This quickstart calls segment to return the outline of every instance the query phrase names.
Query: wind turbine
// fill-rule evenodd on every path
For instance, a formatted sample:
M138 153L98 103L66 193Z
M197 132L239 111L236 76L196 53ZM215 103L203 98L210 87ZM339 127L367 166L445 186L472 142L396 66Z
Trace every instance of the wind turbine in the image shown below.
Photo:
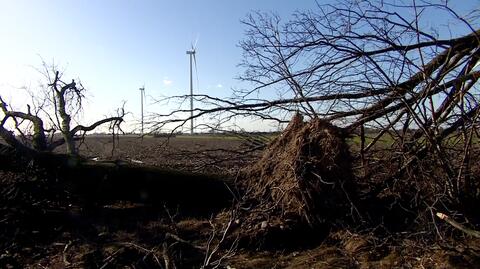
M191 50L187 50L185 54L189 55L190 65L190 108L191 114L190 133L192 136L194 132L193 113L193 108L194 110L193 101L193 78L192 61L194 62L195 66L195 71L197 75L197 81L198 79L197 67L196 60L196 46L198 39L198 37L194 44L192 44Z
M143 87L139 88L141 95L141 133L143 139L144 129L144 105L145 91L145 87L143 84Z

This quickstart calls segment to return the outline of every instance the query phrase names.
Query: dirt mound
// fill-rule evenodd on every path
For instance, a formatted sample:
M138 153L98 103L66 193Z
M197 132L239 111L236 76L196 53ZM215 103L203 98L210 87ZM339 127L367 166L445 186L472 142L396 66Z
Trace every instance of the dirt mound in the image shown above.
M259 231L290 230L297 226L314 228L326 224L330 225L340 220L345 220L350 213L353 180L350 154L342 130L323 120L317 118L305 123L301 115L297 114L293 118L283 133L272 141L258 162L251 167L244 170L239 181L239 185L243 192L243 208L248 208L246 217L242 226L250 235L255 234Z

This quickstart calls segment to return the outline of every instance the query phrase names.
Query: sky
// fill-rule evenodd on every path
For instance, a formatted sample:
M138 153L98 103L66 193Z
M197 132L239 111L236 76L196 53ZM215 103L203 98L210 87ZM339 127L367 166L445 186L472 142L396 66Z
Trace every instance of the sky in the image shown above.
M84 111L84 120L89 121L112 112L126 100L126 110L131 112L135 120L140 116L140 94L138 89L145 85L147 96L155 97L185 94L189 93L189 59L185 52L196 41L198 77L198 84L194 86L196 92L229 97L230 89L239 83L235 78L239 73L237 66L241 59L241 51L238 44L246 30L240 22L249 12L256 10L276 12L283 16L288 16L296 10L304 10L316 5L314 1L258 0L226 1L218 0L188 1L104 0L100 1L40 0L31 1L19 0L12 1L0 0L0 92L4 98L15 104L22 98L20 87L28 86L34 89L38 83L38 72L34 69L40 67L43 61L56 64L65 71L64 79L79 78L89 91L88 102ZM160 109L151 104L151 99L147 98L146 111L156 111ZM197 78L194 74L194 84L197 84Z
M255 10L276 12L283 18L288 18L294 11L311 9L317 5L314 0L291 1L283 0L248 0L236 1L214 0L193 1L179 0L174 1L148 0L76 0L0 0L0 94L11 103L22 106L23 97L21 87L26 86L34 90L37 84L39 75L35 69L41 66L42 61L57 64L65 73L64 79L79 78L89 91L82 122L86 123L110 114L126 100L126 111L132 112L127 119L131 122L138 121L140 113L140 95L139 88L145 85L147 97L146 112L163 110L151 103L152 97L189 94L189 59L185 52L196 42L197 46L198 86L195 75L194 86L196 93L206 93L217 96L229 96L232 87L238 87L239 83L235 78L240 74L239 64L241 59L241 49L237 46L244 36L245 27L239 22L250 12ZM478 6L480 0L460 1Z

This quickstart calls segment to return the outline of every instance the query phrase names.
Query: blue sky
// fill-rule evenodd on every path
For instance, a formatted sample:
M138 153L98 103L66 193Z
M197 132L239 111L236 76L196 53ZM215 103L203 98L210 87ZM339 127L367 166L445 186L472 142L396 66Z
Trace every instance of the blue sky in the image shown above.
M54 62L65 69L66 78L80 78L90 92L88 105L84 116L86 121L107 114L127 100L126 108L139 118L139 87L145 84L147 95L155 96L187 94L189 87L189 67L186 51L197 38L198 87L200 92L228 96L231 88L239 83L234 79L239 73L237 66L241 58L241 50L236 46L243 37L244 29L240 22L251 10L274 11L286 17L296 10L306 9L315 5L314 1L257 0L237 1L135 1L131 0L77 1L36 0L28 1L17 0L13 1L0 0L0 92L14 103L23 98L18 87L28 85L34 89L38 79L33 68L40 66L42 57L47 63ZM148 106L147 110L159 110L153 106Z
M230 88L239 86L235 78L240 72L237 66L241 58L241 50L236 46L243 37L244 27L240 22L251 10L273 11L286 18L296 10L307 10L317 5L314 0L291 1L283 0L253 0L231 1L218 0L188 1L104 0L100 1L86 0L18 0L12 1L0 0L0 94L13 103L21 103L23 96L17 88L27 85L34 89L39 76L33 67L40 67L42 57L47 63L54 62L65 70L66 78L79 78L89 90L89 101L84 112L84 120L89 121L110 113L126 99L126 109L133 113L130 120L138 119L140 107L138 88L145 84L147 94L153 97L187 94L189 89L188 58L185 52L197 38L198 85L194 85L198 92L221 96L230 96ZM462 1L478 7L479 0ZM148 106L146 111L157 111L162 108Z

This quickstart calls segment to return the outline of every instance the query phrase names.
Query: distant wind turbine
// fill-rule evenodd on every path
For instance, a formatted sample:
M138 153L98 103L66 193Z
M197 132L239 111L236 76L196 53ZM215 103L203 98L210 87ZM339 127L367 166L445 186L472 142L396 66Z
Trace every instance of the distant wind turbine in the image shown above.
M190 63L190 101L191 121L190 134L193 135L194 133L193 112L194 107L193 104L193 79L192 60L195 66L195 71L197 75L197 80L198 80L198 76L196 58L196 45L198 41L198 37L194 44L192 44L191 49L186 51L186 54L189 55ZM197 82L198 85L198 81Z
M141 95L141 133L143 139L144 129L144 105L145 91L145 87L143 84L143 87L139 88Z

